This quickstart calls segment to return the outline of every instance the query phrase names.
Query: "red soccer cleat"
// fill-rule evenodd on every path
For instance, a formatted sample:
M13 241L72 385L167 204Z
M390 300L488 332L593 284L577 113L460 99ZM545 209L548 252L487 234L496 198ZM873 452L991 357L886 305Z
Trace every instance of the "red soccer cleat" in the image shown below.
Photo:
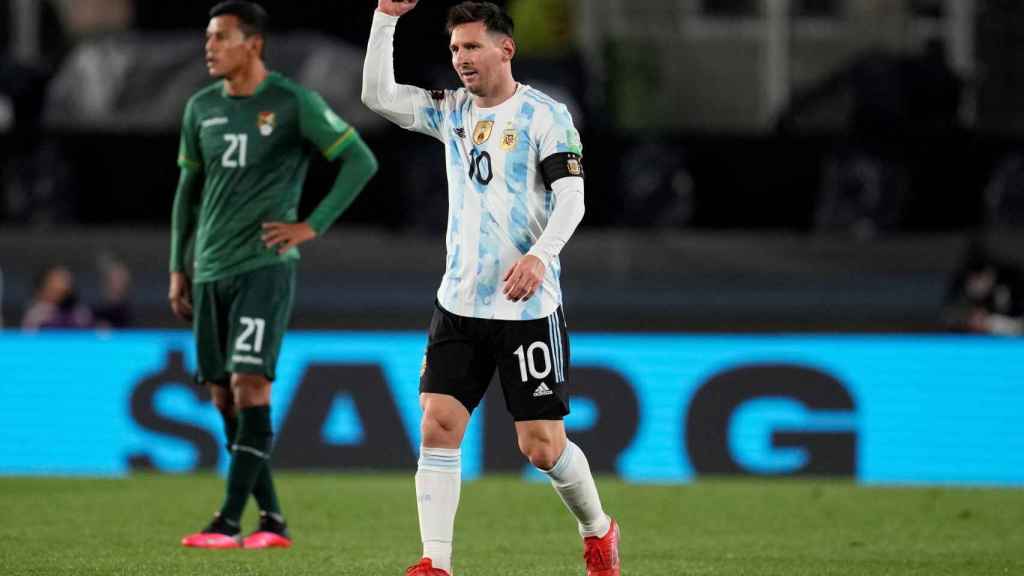
M219 533L203 532L188 535L182 538L182 545L186 547L213 549L228 549L241 547L238 536L231 536Z
M603 538L593 537L584 537L584 544L585 548L584 557L587 569L587 576L620 576L621 567L618 548L619 540L619 528L615 520L611 518L609 531Z
M418 564L410 567L406 570L406 576L450 576L449 572L433 567L431 558L424 557Z
M245 538L243 544L244 548L249 549L284 548L291 548L292 542L290 539L277 533L265 531L257 531Z

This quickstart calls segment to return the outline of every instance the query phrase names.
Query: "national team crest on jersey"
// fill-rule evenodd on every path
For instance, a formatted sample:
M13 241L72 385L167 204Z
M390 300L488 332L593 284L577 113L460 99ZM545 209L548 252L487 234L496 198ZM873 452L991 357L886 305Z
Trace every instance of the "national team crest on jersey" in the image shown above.
M274 129L276 121L276 115L272 112L260 112L258 115L258 119L257 123L259 131L263 136L270 136Z
M510 151L515 148L517 141L517 132L511 125L502 132L501 145L501 149L505 151Z
M480 145L487 141L491 134L494 124L494 120L482 120L477 123L474 132L474 142L476 145Z

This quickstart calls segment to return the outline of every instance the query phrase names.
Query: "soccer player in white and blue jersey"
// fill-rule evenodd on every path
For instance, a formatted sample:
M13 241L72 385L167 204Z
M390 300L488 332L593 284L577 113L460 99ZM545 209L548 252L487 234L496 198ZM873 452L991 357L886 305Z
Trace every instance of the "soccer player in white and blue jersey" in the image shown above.
M580 139L566 107L539 91L514 81L510 65L516 51L512 20L493 3L466 1L450 9L448 17L452 63L465 88L453 91L431 91L395 83L392 42L399 17L415 7L416 1L379 0L371 31L363 78L362 99L370 108L404 128L432 136L445 145L449 194L446 270L437 297L421 379L422 443L415 481L424 558L406 574L451 576L454 520L460 493L460 445L471 415L497 369L507 406L515 421L519 447L532 464L544 472L578 522L589 576L619 576L618 525L604 513L585 454L566 437L563 419L569 410L565 387L569 356L559 279L559 254L584 214L584 186Z

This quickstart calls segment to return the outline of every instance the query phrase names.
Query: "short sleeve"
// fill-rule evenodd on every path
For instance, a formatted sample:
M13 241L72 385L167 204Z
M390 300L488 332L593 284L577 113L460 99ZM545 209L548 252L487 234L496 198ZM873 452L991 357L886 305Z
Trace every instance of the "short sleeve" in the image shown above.
M180 167L185 169L200 170L203 164L201 150L199 143L198 133L193 104L193 100L189 100L185 108L182 123L178 158L177 162Z
M334 160L349 145L353 143L356 137L356 133L354 129L331 109L319 94L302 89L299 93L300 117L300 126L303 137L314 144L328 160Z
M573 154L578 157L582 156L582 146L580 136L573 123L571 115L562 103L552 107L550 121L544 125L538 140L538 157L542 161L556 154L567 153Z

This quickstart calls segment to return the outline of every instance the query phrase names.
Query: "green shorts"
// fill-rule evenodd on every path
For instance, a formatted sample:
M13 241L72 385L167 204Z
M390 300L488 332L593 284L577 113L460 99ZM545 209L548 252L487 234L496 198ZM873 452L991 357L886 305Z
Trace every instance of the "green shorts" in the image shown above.
M264 267L218 280L193 284L194 333L196 338L199 381L229 386L231 373L259 374L274 381L280 347L292 312L295 288L296 265L293 261Z

